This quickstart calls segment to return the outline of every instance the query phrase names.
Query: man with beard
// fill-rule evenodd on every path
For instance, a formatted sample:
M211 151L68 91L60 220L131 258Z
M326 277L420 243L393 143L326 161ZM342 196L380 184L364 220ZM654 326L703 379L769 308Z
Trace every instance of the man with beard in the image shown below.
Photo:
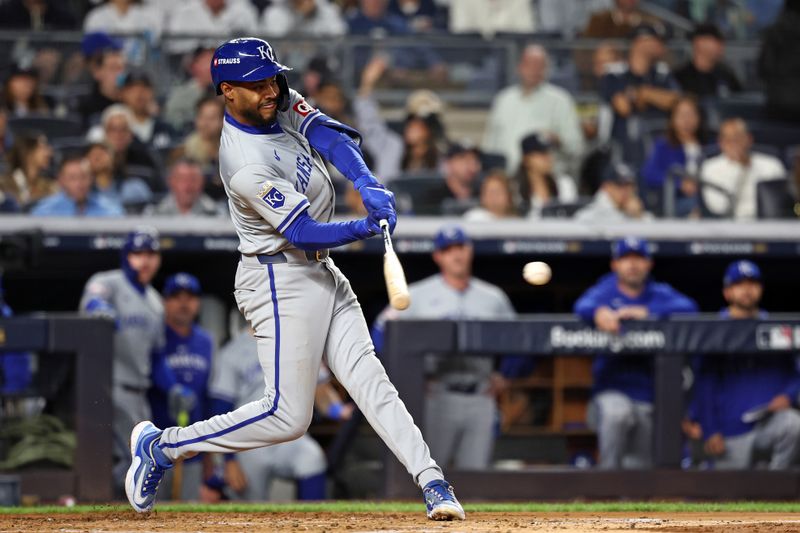
M703 455L719 469L742 469L754 466L763 460L773 470L786 469L794 463L800 443L800 414L797 410L800 379L795 354L770 354L740 357L708 356L698 358L695 367L697 375L687 433L691 439L703 441ZM723 294L728 306L719 313L721 317L733 320L750 320L767 318L767 313L759 307L763 291L760 268L751 261L739 260L728 266L723 279Z
M596 355L593 364L593 389L587 417L589 426L597 431L599 451L599 467L607 469L632 468L648 468L652 461L654 380L652 359L644 356L624 356L602 353ZM604 276L575 302L574 312L599 330L615 334L624 332L626 320L663 319L674 313L697 312L696 303L667 284L655 281L649 278L653 265L647 241L633 237L626 237L615 242L612 247L611 273Z

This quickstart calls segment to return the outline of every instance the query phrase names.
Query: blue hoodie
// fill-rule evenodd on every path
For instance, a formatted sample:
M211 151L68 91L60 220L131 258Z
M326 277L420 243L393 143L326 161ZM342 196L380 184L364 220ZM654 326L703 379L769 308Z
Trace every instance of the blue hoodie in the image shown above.
M574 306L574 312L584 320L593 325L595 312L599 308L605 306L615 309L631 306L646 306L652 319L663 319L674 313L688 313L697 312L697 304L690 298L678 292L668 284L648 280L642 293L637 298L632 298L619 291L617 274L611 273L604 276L578 299ZM593 375L594 379L593 394L607 390L619 391L638 401L653 402L654 382L652 358L643 356L620 356L597 354L593 363Z
M743 423L740 417L749 410L768 404L773 398L781 394L788 395L793 405L797 404L800 387L800 379L795 354L764 354L749 356L699 356L694 360L695 382L689 416L701 425L705 438L718 432L727 438L747 433L752 430L755 423ZM727 309L721 312L720 317L730 318ZM760 317L764 318L768 315L761 310Z

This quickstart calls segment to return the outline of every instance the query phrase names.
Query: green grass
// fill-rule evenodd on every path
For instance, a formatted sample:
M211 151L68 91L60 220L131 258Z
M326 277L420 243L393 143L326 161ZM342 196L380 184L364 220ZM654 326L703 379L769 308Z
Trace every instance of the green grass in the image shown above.
M800 502L742 502L708 503L644 502L538 503L515 503L468 503L464 505L466 512L543 513L563 512L586 513L625 512L630 513L727 512L758 512L789 513L800 512ZM194 504L163 504L156 507L157 512L214 512L263 513L286 512L327 512L344 513L377 512L389 513L422 512L424 508L422 502L380 502L335 501L319 503L270 503L258 504L230 503L214 505ZM30 514L116 512L131 510L128 505L81 505L70 508L53 506L0 508L0 514Z

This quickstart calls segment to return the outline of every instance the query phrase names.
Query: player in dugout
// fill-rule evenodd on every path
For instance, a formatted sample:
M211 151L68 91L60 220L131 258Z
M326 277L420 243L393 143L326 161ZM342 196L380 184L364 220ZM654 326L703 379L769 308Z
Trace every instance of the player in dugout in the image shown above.
M689 438L703 443L698 457L692 458L698 462L709 461L716 469L743 469L765 464L772 470L787 469L795 463L800 442L800 413L797 409L800 390L800 376L796 355L780 353L748 356L698 356L694 364L696 377L688 420L683 426ZM722 318L733 320L764 319L769 316L760 306L763 290L761 270L754 262L740 259L729 265L723 277L723 295L728 305L719 313Z
M644 356L620 356L600 353L596 355L593 364L593 390L587 416L589 426L597 431L599 450L599 467L606 469L630 468L635 469L649 468L652 462L653 411L654 380L652 359ZM675 313L692 313L697 311L696 303L667 284L653 280L650 276L653 262L647 241L636 237L628 237L615 241L612 246L611 273L605 275L575 302L574 313L600 330L616 334L625 332L625 321L664 318Z
M168 426L172 425L185 426L192 422L206 418L210 408L207 392L214 356L214 341L210 333L195 323L200 310L201 287L198 278L182 271L167 278L162 293L164 303L165 321L164 330L165 342L162 348L153 352L152 371L152 387L148 394L154 422ZM185 459L181 467L180 488L173 487L174 470L170 470L165 477L165 493L181 500L198 500L203 479L203 453L194 457Z

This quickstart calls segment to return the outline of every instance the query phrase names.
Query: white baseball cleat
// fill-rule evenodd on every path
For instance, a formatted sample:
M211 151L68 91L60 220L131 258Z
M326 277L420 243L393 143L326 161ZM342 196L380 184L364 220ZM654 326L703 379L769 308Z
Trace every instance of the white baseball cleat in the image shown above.
M148 512L154 507L158 487L165 471L169 468L158 465L153 455L153 446L157 443L162 432L149 421L143 421L135 426L131 434L131 449L132 463L126 474L125 488L127 497L134 510L140 513Z

